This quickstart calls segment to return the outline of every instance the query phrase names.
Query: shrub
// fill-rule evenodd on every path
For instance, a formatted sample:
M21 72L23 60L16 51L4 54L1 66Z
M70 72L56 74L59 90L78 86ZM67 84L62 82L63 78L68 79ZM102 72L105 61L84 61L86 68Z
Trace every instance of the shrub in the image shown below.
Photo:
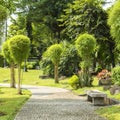
M80 64L81 70L82 70L84 74L83 74L82 78L84 81L84 85L86 86L90 86L90 78L89 80L90 76L90 70L89 72L92 62L92 58L94 51L95 53L96 47L96 40L94 36L86 33L82 34L80 34L76 41L76 48L78 52L78 53L82 59L82 62Z
M71 84L71 87L75 88L73 89L78 89L79 85L79 77L77 75L73 75L69 80L68 84L69 83L70 86Z
M43 71L44 76L45 75L49 75L47 76L53 77L54 75L54 66L51 60L43 55L42 60L40 62L40 67Z
M60 73L59 71L59 73L64 76L72 76L73 74L78 72L79 66L80 58L77 53L77 51L74 45L70 44L67 44L63 50L63 52L61 56L59 68Z
M36 62L26 62L27 69L36 69L36 66L40 65L38 63L38 61L34 61ZM25 64L25 62L22 63L22 68L24 68Z
M112 79L114 84L120 85L120 66L113 68L112 71Z
M77 53L77 51L74 45L70 44L65 41L62 43L61 44L63 49L63 53L62 51L59 67L59 75L62 76L71 76L76 73L78 72L79 67L79 63L81 59L80 58ZM54 74L53 75L54 71L54 66L52 62L51 62L49 57L47 57L44 55L43 54L42 59L40 62L40 69L41 67L45 75L46 74L50 76L53 76Z
M81 87L88 86L88 87L92 86L92 84L93 80L91 75L89 74L84 73L82 70L78 72L79 78L79 86Z

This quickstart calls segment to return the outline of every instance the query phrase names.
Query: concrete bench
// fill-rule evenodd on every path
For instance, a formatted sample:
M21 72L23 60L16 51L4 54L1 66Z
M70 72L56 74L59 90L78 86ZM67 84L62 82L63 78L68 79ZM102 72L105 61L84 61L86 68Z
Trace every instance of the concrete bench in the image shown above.
M88 91L87 92L87 100L90 101L95 105L105 105L106 104L107 94L104 93L100 91L96 90L90 90Z

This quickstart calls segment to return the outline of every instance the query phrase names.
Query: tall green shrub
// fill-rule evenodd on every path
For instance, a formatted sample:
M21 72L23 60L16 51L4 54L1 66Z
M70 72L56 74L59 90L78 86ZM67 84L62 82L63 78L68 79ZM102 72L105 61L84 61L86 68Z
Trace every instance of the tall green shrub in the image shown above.
M10 65L10 72L11 76L10 74L11 80L10 87L15 88L15 76L14 65L14 61L10 52L9 45L9 40L5 42L4 43L2 46L2 50L3 54L7 61Z
M58 78L58 66L59 64L62 51L62 47L58 44L55 44L51 46L47 49L46 53L47 55L50 59L54 65L54 75L55 83L59 83Z
M96 40L94 36L86 33L83 33L85 34L81 34L77 39L76 42L76 46L78 53L82 59L82 63L81 61L80 66L82 70L87 77L84 77L84 82L85 80L84 84L85 82L85 86L89 86L90 80L88 78L90 77L89 70L91 65L92 59L92 54L94 53L96 46Z
M10 52L13 57L13 60L17 63L18 67L18 94L22 94L21 85L21 65L24 60L28 57L30 50L30 41L28 37L23 35L17 35L13 37L10 39L9 45L10 51Z

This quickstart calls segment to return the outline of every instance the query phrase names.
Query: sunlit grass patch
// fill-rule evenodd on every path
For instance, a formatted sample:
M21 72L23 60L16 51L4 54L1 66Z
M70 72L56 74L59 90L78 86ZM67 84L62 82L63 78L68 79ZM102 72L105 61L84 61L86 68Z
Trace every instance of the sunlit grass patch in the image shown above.
M0 88L1 93L0 94L0 120L14 120L14 118L19 109L20 109L25 102L26 101L27 101L31 94L28 90L23 90L23 95L18 95L17 93L17 89L11 88L7 88L5 87L3 88L4 87Z

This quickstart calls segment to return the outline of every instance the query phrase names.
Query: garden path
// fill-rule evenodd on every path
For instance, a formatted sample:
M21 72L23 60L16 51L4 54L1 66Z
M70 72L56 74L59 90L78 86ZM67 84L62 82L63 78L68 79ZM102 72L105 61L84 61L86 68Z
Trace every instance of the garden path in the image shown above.
M86 101L86 97L77 96L68 90L67 90L60 88L48 87L40 86L42 87L32 86L24 86L23 84L22 88L24 89L28 89L32 92L32 96L30 98L23 106L17 115L16 114L15 120L105 120L105 119L96 114L95 111L98 107L96 106L94 106L90 103Z

